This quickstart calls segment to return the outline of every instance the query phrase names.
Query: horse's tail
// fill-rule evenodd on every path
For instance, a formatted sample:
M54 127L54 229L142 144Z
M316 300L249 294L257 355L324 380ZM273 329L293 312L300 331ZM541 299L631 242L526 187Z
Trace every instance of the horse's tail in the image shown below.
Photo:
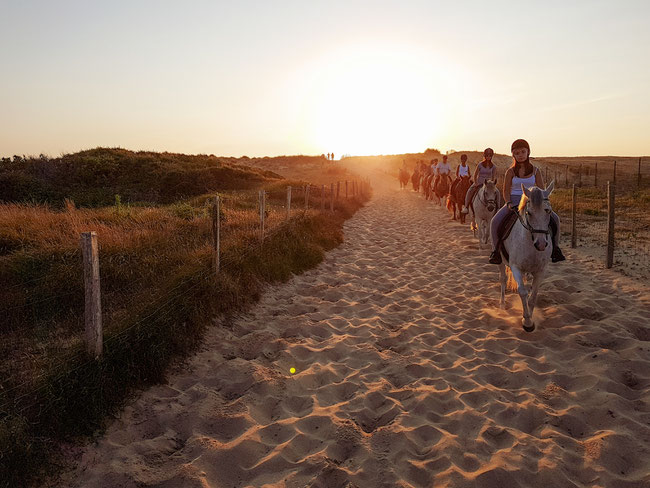
M515 279L509 266L506 266L506 273L507 279L506 290L514 292L518 292L518 285Z

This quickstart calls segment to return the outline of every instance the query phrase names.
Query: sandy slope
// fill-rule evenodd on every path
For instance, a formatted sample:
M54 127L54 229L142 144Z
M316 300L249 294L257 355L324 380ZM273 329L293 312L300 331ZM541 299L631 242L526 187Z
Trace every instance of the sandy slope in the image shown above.
M650 487L650 291L612 272L593 269L574 253L568 263L554 266L540 293L538 331L527 335L519 326L521 308L516 295L509 295L509 311L498 311L497 267L489 265L466 227L449 222L448 214L414 194L393 189L379 192L370 204L345 224L346 241L317 268L270 290L249 314L210 330L204 349L165 385L152 388L126 409L101 441L85 450L70 486L254 487Z

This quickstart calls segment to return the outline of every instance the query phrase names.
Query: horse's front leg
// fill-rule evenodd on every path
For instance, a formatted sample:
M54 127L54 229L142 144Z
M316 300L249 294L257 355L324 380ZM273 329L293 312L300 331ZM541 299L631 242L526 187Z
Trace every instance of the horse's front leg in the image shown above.
M505 295L507 279L505 267L505 264L501 263L499 266L500 280L501 289L499 307L504 311L506 307L505 302Z
M514 278L517 284L517 290L522 303L523 313L523 321L522 325L524 330L531 333L534 330L535 326L531 318L532 314L528 304L529 293L525 286L522 271L516 266L511 266L511 270Z
M533 274L532 285L530 294L528 298L528 304L531 316L532 317L536 303L538 291L542 281L543 281L545 274L545 270L542 270Z
M481 249L482 249L487 246L487 239L488 229L487 222L485 219L481 219L481 233L479 234L481 237Z

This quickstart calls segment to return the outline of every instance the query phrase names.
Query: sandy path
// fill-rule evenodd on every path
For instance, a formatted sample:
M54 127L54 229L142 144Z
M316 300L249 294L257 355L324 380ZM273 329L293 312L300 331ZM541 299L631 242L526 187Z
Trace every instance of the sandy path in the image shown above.
M593 271L586 262L568 252L573 265L556 265L541 288L537 331L528 335L519 327L521 308L516 295L508 295L509 311L498 311L498 268L489 264L466 227L449 222L448 214L412 193L393 190L379 191L371 203L345 224L346 242L328 255L321 265L281 286L271 287L249 314L209 331L204 348L164 385L147 390L122 413L99 442L85 450L71 486L156 487L548 487L650 487L650 299L648 290L611 272Z

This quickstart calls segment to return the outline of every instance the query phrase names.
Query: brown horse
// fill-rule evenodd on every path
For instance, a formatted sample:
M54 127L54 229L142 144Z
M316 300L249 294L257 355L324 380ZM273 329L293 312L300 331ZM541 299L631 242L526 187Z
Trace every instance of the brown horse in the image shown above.
M400 189L404 189L407 187L409 179L409 175L407 169L403 167L399 169L399 173Z
M450 186L449 175L443 173L437 180L434 184L433 191L437 199L436 203L442 206L441 199L448 195Z
M464 224L466 215L461 212L462 207L464 203L466 194L468 189L472 183L470 177L461 177L457 183L453 184L451 189L447 203L447 208L451 213L453 210L453 220L456 220L456 211L458 208L458 212L460 223Z
M415 171L411 177L412 184L413 190L417 192L419 191L420 179L420 175L419 171Z
M432 183L434 175L430 174L425 177L423 184L425 199L428 200L433 199Z

